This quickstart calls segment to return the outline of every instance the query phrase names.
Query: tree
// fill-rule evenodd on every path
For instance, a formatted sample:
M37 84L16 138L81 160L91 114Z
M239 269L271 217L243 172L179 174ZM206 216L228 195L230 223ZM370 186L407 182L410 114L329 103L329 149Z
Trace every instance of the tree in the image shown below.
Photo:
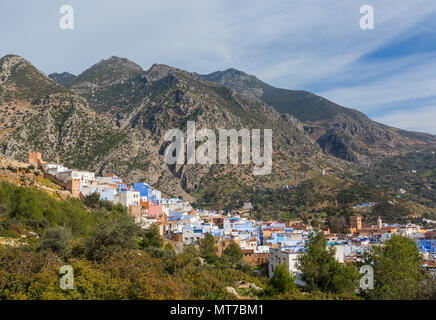
M163 247L165 251L171 252L175 252L174 247L168 242L166 243L165 243L164 247Z
M297 267L302 273L302 279L306 284L306 288L311 291L321 291L327 293L348 294L352 294L359 284L360 275L356 267L352 265L344 265L335 259L335 249L331 247L327 249L327 243L323 233L319 232L311 235L305 247L305 251L298 256L297 261Z
M368 262L373 264L374 272L374 290L369 292L370 297L376 299L414 299L420 292L424 282L425 276L422 270L422 266L423 262L416 245L412 240L396 235L392 235L391 239L387 240L383 247L379 246L373 247L367 259Z
M330 232L335 233L343 233L347 230L347 226L350 222L350 218L353 214L352 209L351 211L351 206L347 204L348 205L342 205L338 207L329 207L325 208L327 215L327 223L330 229Z
M42 242L40 248L44 250L50 250L56 253L60 256L63 257L68 255L70 251L70 246L72 239L71 231L61 226L58 226L47 229L46 233L43 237Z
M229 245L223 252L223 258L229 262L232 267L237 263L243 258L243 254L239 246L233 240Z
M135 223L133 218L125 214L124 216L120 216L113 220L103 221L99 224L96 231L88 238L87 245L87 255L90 260L101 260L121 251L128 249L134 249L137 245L137 240L139 233L139 228Z
M209 263L216 263L218 259L216 252L215 242L213 236L209 233L205 234L205 238L200 240L200 255Z
M150 247L158 248L162 248L164 242L162 236L160 235L159 228L157 224L152 224L149 228L143 231L142 236L140 242L140 247L143 248L152 248Z
M344 217L336 216L329 216L327 219L328 224L331 233L344 233L346 228L345 218Z
M100 197L99 193L96 193L96 192L86 196L84 200L84 203L87 207L96 209L100 207Z
M178 268L182 268L189 264L194 264L198 263L199 252L198 251L194 244L190 244L184 246L182 251L177 255L176 260L176 267Z
M270 294L276 294L278 293L282 294L291 291L295 290L295 277L291 276L285 263L279 265L275 268L273 277L270 279L269 284L267 290Z

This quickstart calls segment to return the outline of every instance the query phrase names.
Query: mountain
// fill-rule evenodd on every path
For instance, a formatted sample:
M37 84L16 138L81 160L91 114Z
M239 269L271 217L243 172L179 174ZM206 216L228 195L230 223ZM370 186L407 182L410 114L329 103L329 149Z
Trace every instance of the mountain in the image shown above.
M101 150L109 151L116 146L125 138L125 134L118 130L108 121L102 120L89 106L85 99L54 82L23 58L17 56L7 55L0 60L0 89L2 96L0 124L0 149L3 154L23 161L27 160L28 151L35 150L43 152L45 159L54 161L59 157L67 165L74 165L79 168L91 168L92 163L99 160L102 155Z
M67 85L69 87L74 86L77 88L81 85L91 84L105 86L123 82L135 74L141 74L144 70L140 66L135 63L128 60L128 59L113 56L108 59L103 59L70 81Z
M99 174L117 173L128 181L144 180L161 189L166 193L191 199L206 196L201 192L212 186L222 185L223 178L232 192L239 190L244 198L243 190L253 192L258 188L277 188L285 184L294 184L308 177L309 172L321 172L323 168L341 171L347 163L336 162L323 154L320 148L305 131L300 121L289 115L281 114L263 102L255 101L237 93L233 90L201 79L194 74L164 65L156 64L146 71L124 58L112 57L94 65L61 87L43 74L22 58L4 59L12 67L4 71L3 67L1 74L17 69L14 63L26 68L29 80L22 83L16 82L14 88L21 92L29 92L25 99L3 104L0 146L3 154L25 161L28 150L42 151L45 159L54 161L58 156L67 166L95 171ZM253 176L253 165L206 165L202 166L184 165L169 166L165 163L163 154L168 143L163 140L167 129L178 128L185 132L188 119L196 122L197 130L208 128L214 130L235 128L266 129L273 128L273 173L266 176ZM36 91L30 90L29 85L39 83L41 88Z
M0 59L0 100L5 102L18 101L28 101L30 100L44 97L50 94L63 93L69 92L64 87L54 82L43 73L38 70L21 57L14 55L7 55Z
M342 113L356 116L359 112L351 109L345 108L309 92L297 90L280 89L263 82L256 77L235 69L231 68L225 71L219 71L206 75L197 75L206 80L218 83L227 87L235 89L239 93L264 102L272 106L278 111L284 113L289 113L293 115L302 122L312 122L330 119L337 115Z
M340 106L324 98L309 92L276 88L265 83L253 76L232 68L225 71L220 71L205 75L197 75L203 79L220 84L233 89L242 94L272 106L279 112L291 114L303 123L306 130L325 152L342 159L350 161L368 162L375 156L396 154L409 151L417 147L428 147L436 144L436 137L430 134L411 132L390 127L373 121L360 112Z
M294 208L318 209L326 205L338 203L337 195L344 193L341 199L353 201L366 201L370 194L372 198L384 196L370 186L356 187L362 179L353 177L353 172L361 171L360 165L346 160L377 162L379 157L408 151L420 145L426 147L434 140L434 136L403 131L373 122L359 112L338 106L333 108L335 114L316 121L301 119L289 112L280 112L265 102L260 80L235 70L225 74L217 73L214 77L202 76L162 64L155 64L147 70L125 58L113 57L102 60L61 86L39 71L26 60L17 56L6 56L0 60L0 152L11 158L26 162L28 150L40 151L48 162L59 160L69 167L94 171L98 174L118 174L128 182L146 181L167 194L197 201L199 205L220 208L232 208L250 199L261 213L273 208L273 217L278 212L287 213ZM253 174L253 164L243 165L219 164L197 165L185 164L167 165L163 155L169 143L163 139L169 129L179 129L186 133L187 121L195 121L196 129L212 129L217 138L219 129L272 129L273 165L271 175L257 176ZM310 100L321 108L314 95L309 94ZM397 149L395 145L406 140L410 142ZM382 153L380 148L388 143L392 144ZM280 192L284 185L290 186L289 190Z
M64 73L52 73L48 75L48 77L58 84L63 85L66 83L71 81L76 78L76 76L72 74L67 72L62 72Z
M148 145L152 154L161 156L160 161L149 161L150 155L145 155L127 167L119 169L123 175L141 168L152 172L137 174L136 178L146 179L169 193L175 190L170 184L156 173L167 167L172 171L173 176L179 178L181 188L189 194L198 196L205 187L219 184L218 178L230 180L230 185L239 189L254 185L276 187L291 183L295 183L307 177L307 169L322 172L321 166L328 168L335 166L332 160L324 156L320 149L304 130L302 123L290 115L283 115L264 103L247 98L225 87L204 81L194 74L162 64L156 64L146 71L135 68L121 68L126 65L135 66L122 58L111 57L91 67L65 86L85 97L95 111L109 119L119 128L135 138L140 144ZM259 129L274 128L273 142L276 155L274 161L282 164L274 166L273 176L253 178L252 167L226 165L196 166L184 165L170 168L163 162L162 157L166 144L163 140L164 133L171 128L178 128L184 131L188 120L196 122L197 129L208 128L215 130L222 128L255 128ZM102 75L94 72L94 81L87 76L94 69L105 70ZM117 73L116 77L105 77L105 81L100 81L104 75ZM123 72L115 72L111 70L123 70Z

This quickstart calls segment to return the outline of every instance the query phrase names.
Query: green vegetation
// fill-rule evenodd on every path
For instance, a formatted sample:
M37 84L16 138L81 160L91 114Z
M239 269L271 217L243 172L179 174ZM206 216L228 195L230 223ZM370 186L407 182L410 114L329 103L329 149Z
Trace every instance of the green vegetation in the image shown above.
M141 236L140 245L141 248L159 248L163 247L163 240L161 236L160 237L159 229L158 225L154 224L151 227L143 231Z
M239 246L233 241L232 241L227 248L225 248L222 255L222 259L228 261L232 267L242 260L243 256L243 254Z
M426 277L422 270L422 266L423 262L416 245L412 240L399 236L393 235L390 240L386 241L383 247L378 246L374 247L367 257L367 261L372 263L374 268L375 286L374 290L368 290L368 295L374 299L393 299L400 300L422 298L427 294L429 285L433 285L434 291L434 281L429 283L425 281Z
M288 271L286 264L280 264L275 268L273 277L270 280L268 286L265 291L265 295L273 296L277 294L284 294L288 292L296 290L295 277L292 277Z
M327 244L323 232L319 232L315 235L312 235L305 247L306 251L298 257L297 265L302 274L302 279L306 284L305 290L312 291L320 291L326 293L330 293L347 296L354 296L354 290L358 288L360 276L356 266L348 264L343 265L335 259L335 249L332 247L327 248Z
M357 294L360 276L355 265L341 264L335 260L334 249L328 248L321 232L312 237L306 247L306 251L299 256L298 263L306 287L298 288L284 265L277 266L272 279L252 275L252 268L241 262L242 252L234 241L225 249L221 257L217 257L214 239L210 233L201 241L199 248L189 244L177 255L170 245L163 245L163 240L156 225L146 230L141 230L122 206L99 200L95 195L88 196L83 203L76 199L58 200L37 189L21 187L2 182L0 186L0 236L18 240L18 246L0 246L0 299L235 299L225 288L243 281L255 284L262 290L237 288L240 295L265 299L358 299L362 297L370 299L402 299L427 298L434 294L435 283L422 272L421 259L413 242L407 239L393 236L384 247L376 247L365 259L374 266L376 285L374 290ZM74 268L75 290L62 290L59 286L59 268L66 263Z
M234 299L232 295L225 290L225 286L233 286L238 281L244 280L262 287L265 280L257 278L218 261L213 241L208 237L201 250L203 255L213 264L200 264L200 254L195 247L187 246L183 252L178 255L168 246L162 248L163 242L156 225L147 230L141 230L127 213L125 207L98 200L94 195L86 197L84 206L78 199L58 200L34 188L18 187L8 183L0 182L0 236L20 238L26 236L18 247L0 246L0 299ZM75 290L62 290L59 286L59 268L66 263L74 268ZM233 250L228 249L226 258L239 256ZM33 231L37 232L40 237L34 237Z
M46 250L50 250L57 254L61 257L65 257L69 255L69 251L71 247L72 236L70 230L66 228L59 226L55 226L57 227L48 228L42 240L40 248L45 251Z
M201 257L205 259L207 263L216 263L218 259L216 252L215 242L213 236L209 233L208 232L202 240L201 238L200 245L200 251Z

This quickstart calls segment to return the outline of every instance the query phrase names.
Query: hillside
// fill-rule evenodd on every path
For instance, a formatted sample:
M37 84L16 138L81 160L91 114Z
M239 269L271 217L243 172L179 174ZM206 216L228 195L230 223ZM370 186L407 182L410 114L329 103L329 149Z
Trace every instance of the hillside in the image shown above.
M360 179L368 184L377 185L380 190L395 193L399 197L417 202L430 207L436 207L436 165L435 161L436 157L436 149L422 150L386 158L379 162L369 170L366 170L363 174L359 175ZM402 188L403 192L399 192Z
M216 266L198 264L200 253L196 248L188 248L177 256L172 247L164 246L164 241L159 234L140 229L123 206L98 201L84 205L80 200L71 198L61 200L33 186L20 187L0 180L0 300L83 300L118 299L122 300L175 299L234 299L238 298L226 291L227 285L236 287L239 281L254 283L263 288L265 279L257 278L227 265ZM59 268L67 263L74 268L74 290L63 290L59 285Z
M65 85L86 97L95 111L108 117L117 126L126 132L144 137L148 143L153 144L154 154L162 155L164 148L163 134L170 128L178 128L185 130L187 120L196 121L197 130L204 128L216 130L220 128L259 128L274 128L273 136L275 171L273 175L260 178L252 177L252 167L242 166L237 167L220 165L204 166L183 166L171 168L173 175L179 177L183 189L190 194L196 194L198 189L215 183L216 177L228 176L233 181L232 185L251 186L275 187L288 183L294 183L306 178L306 167L320 171L321 166L331 167L335 166L332 160L324 156L318 146L305 132L300 122L290 115L282 115L266 104L248 99L227 88L203 81L194 74L170 66L154 64L149 70L141 72L136 68L124 68L120 66L129 65L124 58L111 57L86 70L73 81ZM149 175L145 177L163 188L168 188L168 183L160 177L153 178ZM92 72L95 77L92 83L87 75L94 69L105 70L102 74ZM111 67L117 70L124 70L122 74L116 71L110 72ZM161 166L162 164L151 162L151 166ZM129 80L117 81L119 76ZM117 58L119 67L114 65ZM78 82L82 78L86 78L86 81ZM113 77L106 76L110 74L117 75ZM100 80L105 77L105 81Z
M5 111L2 115L2 153L25 161L28 150L37 150L43 153L45 159L54 161L57 156L68 166L95 171L102 174L109 174L115 172L130 181L146 180L166 193L191 199L200 189L215 183L217 177L228 176L234 186L248 187L253 191L260 187L269 188L294 183L306 179L308 169L321 172L323 168L341 171L346 164L335 161L324 155L316 143L305 132L301 122L290 115L283 115L264 103L251 100L227 88L203 81L193 74L163 65L155 65L146 71L124 58L111 57L96 64L66 84L71 90L61 87L61 92L41 98L29 95L30 102L19 101L1 106ZM228 129L254 128L258 129L273 128L273 175L253 177L253 165L234 166L230 165L215 165L193 166L189 165L167 166L162 155L165 149L164 133L171 128L178 128L184 131L188 120L195 121L197 128ZM42 76L48 85L41 90L49 91L50 87L59 88L55 83L27 63L33 79L32 83L41 82ZM20 90L32 91L26 87L31 84L24 83Z
M44 159L50 161L59 160L69 167L94 171L98 174L118 174L128 182L146 181L167 194L197 201L197 205L219 209L235 209L245 201L256 203L256 213L276 217L286 216L292 211L322 211L323 207L342 203L339 199L345 194L347 199L343 203L351 204L385 198L392 191L388 189L378 190L377 178L368 180L369 174L386 156L395 156L419 147L428 147L435 138L431 135L411 133L378 124L356 111L338 106L309 93L298 93L288 90L282 97L292 96L310 109L325 106L330 111L321 115L325 119L311 122L297 114L282 113L263 101L268 86L256 78L234 70L202 76L165 65L156 64L147 70L124 58L114 57L99 62L76 77L51 77L65 84L61 87L21 57L7 55L2 60L0 92L4 93L0 108L0 151L8 157L26 162L28 150L41 151ZM168 144L163 138L167 129L176 128L186 132L187 121L195 121L197 131L203 128L211 128L218 138L218 129L273 129L273 174L262 176L253 175L253 165L167 165L164 160L164 151ZM434 204L432 200L421 203L427 212ZM415 204L419 202L418 188L412 200ZM296 186L287 191L282 189L284 185ZM354 190L356 196L349 196L349 190ZM291 99L288 105L292 107L296 100ZM320 176L323 171L328 172L328 177Z
M76 78L76 76L72 74L67 72L62 72L64 73L53 73L48 75L48 77L58 84L63 85L66 83L71 81Z
M5 102L28 101L44 97L50 94L61 94L69 92L64 87L54 82L49 78L21 57L14 55L7 55L0 59L0 101Z

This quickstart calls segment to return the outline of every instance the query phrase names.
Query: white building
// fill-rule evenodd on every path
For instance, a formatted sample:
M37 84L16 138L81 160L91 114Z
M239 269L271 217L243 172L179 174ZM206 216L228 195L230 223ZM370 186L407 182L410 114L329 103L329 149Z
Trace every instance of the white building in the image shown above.
M140 205L140 191L128 190L127 191L123 191L117 192L119 193L114 196L114 204L118 204L119 203L127 207L130 206Z
M56 164L46 164L44 167L47 173L55 176L57 173L62 172L68 171L70 170L62 165Z
M199 244L201 239L203 239L205 235L202 231L202 228L195 228L191 226L186 226L188 227L183 228L183 232L182 238L183 244Z
M418 226L414 224L406 224L408 225L401 226L399 227L398 232L400 234L405 237L410 237L414 234L420 232L421 228Z
M304 246L289 246L283 247L279 241L278 248L269 248L269 263L268 265L269 277L273 276L275 268L282 263L286 264L289 273L296 276L296 284L301 284L303 283L298 283L301 275L297 267L297 262L298 254L304 252ZM344 245L334 245L335 249L335 259L341 263L344 263Z
M192 211L192 208L189 202L188 201L184 201L174 202L169 203L166 201L162 201L161 199L160 203L162 206L163 213L164 212L176 211L183 212L188 212Z
M240 241L240 245L241 249L248 250L255 250L257 247L257 239L255 238L251 238L243 240Z
M72 179L77 179L82 181L82 184L86 184L95 180L95 174L92 172L85 171L67 170L69 171L64 171L56 173L55 176L59 179L65 182Z

